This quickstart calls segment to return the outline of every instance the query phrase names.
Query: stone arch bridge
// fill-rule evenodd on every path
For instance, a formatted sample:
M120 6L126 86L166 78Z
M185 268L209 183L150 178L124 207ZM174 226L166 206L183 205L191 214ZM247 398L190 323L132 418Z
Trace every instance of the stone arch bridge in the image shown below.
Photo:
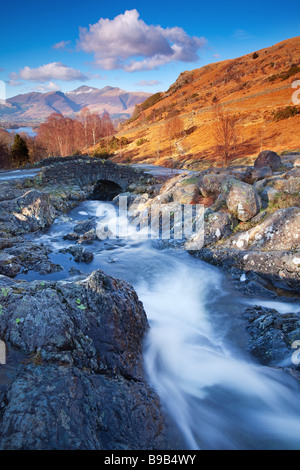
M41 170L35 178L39 185L59 185L64 184L68 185L73 184L90 191L91 198L108 200L123 191L127 190L129 185L137 182L146 175L139 170L134 169L129 166L118 165L110 161L87 157L66 157L60 158L52 157L41 161Z

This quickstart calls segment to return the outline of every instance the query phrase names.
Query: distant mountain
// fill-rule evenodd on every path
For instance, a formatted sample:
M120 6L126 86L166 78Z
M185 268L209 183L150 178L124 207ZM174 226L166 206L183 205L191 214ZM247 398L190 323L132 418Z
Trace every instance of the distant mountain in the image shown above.
M106 111L110 114L112 120L123 121L129 118L133 112L136 104L140 104L152 94L140 92L127 92L116 87L112 87L108 86L102 89L98 89L93 87L81 86L75 90L67 93L59 92L52 92L44 93L34 92L20 95L7 99L5 103L0 103L0 122L43 122L52 112L57 112L70 117L75 117L78 112L85 107L89 107L92 112L96 112L101 114Z

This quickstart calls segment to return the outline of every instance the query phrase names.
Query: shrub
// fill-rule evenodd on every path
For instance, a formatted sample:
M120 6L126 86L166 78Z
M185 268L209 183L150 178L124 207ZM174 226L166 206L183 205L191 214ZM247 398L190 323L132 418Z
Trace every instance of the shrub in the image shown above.
M269 77L268 80L271 82L280 79L283 81L288 79L288 78L297 74L300 73L300 67L294 64L288 70L279 74L275 74Z
M278 121L290 118L295 116L298 114L300 114L300 110L294 106L288 106L288 107L277 110L274 114L273 119L274 121Z
M252 59L257 59L259 57L258 53L255 52L252 57L254 58Z
M119 139L114 136L113 136L109 144L110 149L114 150L118 150L120 145L120 143Z
M137 140L136 143L137 146L140 146L147 142L148 142L148 140L144 138L141 138Z
M113 154L109 153L107 150L103 149L98 149L100 150L96 150L92 155L93 158L98 158L104 160L106 160L113 156Z
M129 143L128 139L126 139L128 138L124 136L120 138L119 142L121 147L124 146L128 145Z
M159 101L160 101L161 97L162 97L162 93L159 92L155 94L146 99L144 102L139 105L139 108L143 110L145 110L149 108L155 104Z

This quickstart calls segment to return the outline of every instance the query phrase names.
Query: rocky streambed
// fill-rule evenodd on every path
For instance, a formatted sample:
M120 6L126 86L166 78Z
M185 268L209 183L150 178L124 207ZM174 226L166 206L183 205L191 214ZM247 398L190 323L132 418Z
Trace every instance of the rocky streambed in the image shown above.
M300 414L297 403L299 369L294 346L300 338L299 265L299 172L296 155L281 160L275 155L260 155L255 167L216 168L200 173L183 173L157 179L137 172L135 182L129 182L126 193L130 220L145 220L151 207L161 208L173 204L175 209L184 205L204 204L203 233L187 238L163 240L137 239L131 231L128 237L99 240L96 230L108 203L88 199L96 185L67 181L42 182L39 175L31 179L1 181L0 224L0 262L1 282L0 334L7 347L7 364L0 367L0 447L4 449L97 449L238 448L300 448L297 438ZM170 228L173 234L178 220L172 216ZM56 168L75 165L70 159ZM118 196L110 205L115 209L120 201ZM55 164L51 163L51 178L55 173ZM71 174L66 167L63 174Z

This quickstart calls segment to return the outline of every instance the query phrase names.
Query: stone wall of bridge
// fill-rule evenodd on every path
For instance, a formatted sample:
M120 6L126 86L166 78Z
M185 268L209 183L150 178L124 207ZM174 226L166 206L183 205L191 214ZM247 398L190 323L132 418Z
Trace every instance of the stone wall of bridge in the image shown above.
M64 158L52 158L48 159L42 163L41 170L35 178L39 185L60 184L72 184L77 185L82 188L94 185L100 180L112 182L120 186L122 190L126 190L130 184L136 182L142 175L140 171L127 166L115 164L109 161L86 157L66 157Z

